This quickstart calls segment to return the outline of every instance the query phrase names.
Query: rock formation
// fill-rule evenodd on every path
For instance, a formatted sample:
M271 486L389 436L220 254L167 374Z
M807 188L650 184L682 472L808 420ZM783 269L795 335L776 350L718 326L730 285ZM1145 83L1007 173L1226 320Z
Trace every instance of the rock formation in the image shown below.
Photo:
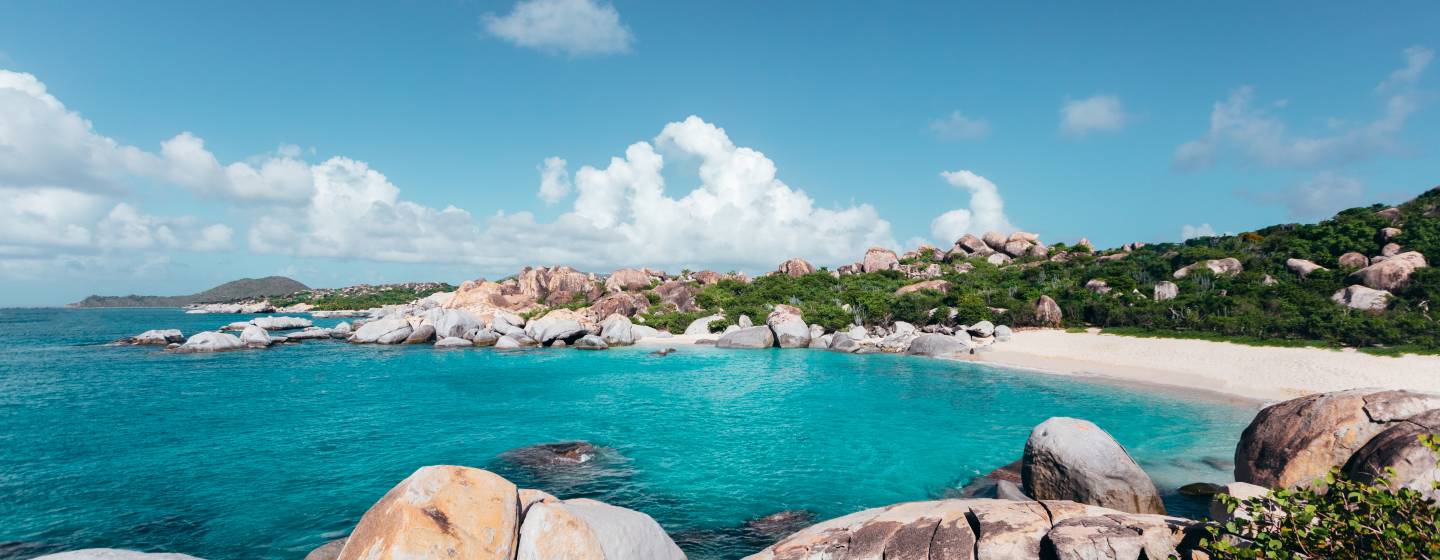
M781 304L775 306L774 310L766 317L766 325L773 331L776 342L781 348L804 348L809 346L811 340L809 327L805 322L799 309L788 305Z
M1377 313L1382 312L1386 309L1392 295L1389 291L1372 289L1361 285L1352 285L1338 291L1332 295L1331 300L1339 304L1355 309Z
M780 264L777 269L777 273L795 277L803 276L815 272L815 268L808 262L801 258L792 258Z
M861 264L861 268L863 272L875 272L883 270L892 270L897 269L899 265L899 261L894 251L879 247L872 247L866 251Z
M1150 514L1165 514L1165 509L1155 485L1124 448L1107 433L1091 422L1072 418L1056 417L1042 423L1033 429L1025 445L1021 471L1026 495L1039 500L1067 500L1135 513Z
M1191 271L1202 267L1207 269L1217 276L1238 274L1243 271L1243 267L1239 260L1234 258L1223 258L1196 262L1181 268L1175 271L1173 275L1174 279L1179 279L1187 277Z

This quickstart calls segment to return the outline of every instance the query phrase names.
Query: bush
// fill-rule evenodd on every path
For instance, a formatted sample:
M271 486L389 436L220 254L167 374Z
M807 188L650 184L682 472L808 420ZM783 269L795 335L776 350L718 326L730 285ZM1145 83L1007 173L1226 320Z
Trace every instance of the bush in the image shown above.
M1215 560L1242 559L1372 559L1435 558L1440 555L1440 510L1434 501L1409 488L1392 489L1389 480L1394 474L1393 468L1372 483L1361 483L1348 479L1337 468L1310 487L1294 490L1276 490L1265 496L1242 501L1224 494L1216 496L1230 512L1243 506L1251 515L1208 527L1209 537L1202 544ZM1436 435L1421 437L1427 447L1437 450Z

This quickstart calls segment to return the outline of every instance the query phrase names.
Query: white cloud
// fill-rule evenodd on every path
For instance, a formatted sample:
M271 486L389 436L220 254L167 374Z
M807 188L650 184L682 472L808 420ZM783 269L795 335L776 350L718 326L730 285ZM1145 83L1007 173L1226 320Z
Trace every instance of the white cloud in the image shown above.
M1066 100L1061 109L1061 131L1069 135L1082 136L1092 132L1117 130L1123 127L1127 119L1119 97L1112 95L1097 95L1088 98L1076 100Z
M548 204L554 204L568 196L572 188L570 176L566 160L558 157L548 157L539 168L541 179L538 196Z
M1186 240L1201 237L1212 237L1218 235L1210 224L1204 223L1197 226L1188 224L1183 225L1181 229L1181 236L1182 240Z
M1209 131L1202 137L1185 143L1177 148L1173 158L1174 165L1181 169L1203 169L1211 166L1224 155L1231 152L1243 162L1272 167L1305 167L1337 164L1361 160L1376 154L1394 150L1397 143L1396 136L1419 106L1419 96L1413 86L1434 56L1428 49L1413 47L1405 51L1406 65L1393 73L1375 89L1379 93L1391 93L1384 101L1383 113L1373 121L1349 124L1345 120L1332 117L1326 120L1328 134L1305 135L1292 133L1285 122L1255 102L1255 90L1248 86L1235 89L1227 99L1215 103L1211 111ZM1271 104L1278 110L1288 104Z
M929 128L938 138L950 140L966 140L983 138L988 135L990 128L988 121L982 118L971 118L959 111L955 111L946 117L931 121Z
M226 225L217 223L204 227L190 244L190 249L196 251L219 251L231 248L234 229Z
M454 206L439 210L400 199L400 190L364 163L337 157L314 167L316 194L302 213L263 218L250 232L250 246L256 251L306 256L351 257L404 262L456 262L500 268L547 262L596 267L642 264L660 266L702 264L768 267L790 256L801 256L825 263L852 262L870 245L894 245L889 226L869 205L817 209L812 198L778 180L774 163L757 150L734 145L724 130L693 116L667 125L653 142L636 142L602 168L584 166L575 173L573 207L550 223L537 222L532 214L497 212L481 222ZM666 194L663 173L666 156L697 159L699 185L677 198Z
M1015 230L1004 213L1003 200L998 191L998 187L986 178L967 170L941 172L941 177L953 186L970 192L970 202L968 208L957 209L946 212L931 221L931 234L940 244L948 244L967 233L979 235L991 230L1003 232Z
M164 163L162 177L172 183L189 188L203 195L217 195L246 202L295 202L307 200L313 187L307 163L288 156L261 158L258 169L247 163L237 162L222 166L215 156L205 149L203 140L186 131L161 144L161 153ZM279 153L295 152L283 145Z
M629 29L622 23L618 12L612 5L591 0L522 0L516 4L510 13L503 16L488 13L481 18L486 31L518 46L554 53L563 53L573 56L625 53L630 51L633 37Z

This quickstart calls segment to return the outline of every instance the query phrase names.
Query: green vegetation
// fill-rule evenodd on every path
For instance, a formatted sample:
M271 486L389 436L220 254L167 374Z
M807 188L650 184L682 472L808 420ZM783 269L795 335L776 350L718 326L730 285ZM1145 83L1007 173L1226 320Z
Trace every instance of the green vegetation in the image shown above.
M674 334L682 334L691 322L712 313L702 311L693 312L666 312L641 315L637 316L637 322L656 329Z
M1337 468L1314 485L1296 490L1276 490L1265 496L1242 501L1227 495L1217 497L1231 513L1240 507L1251 514L1208 527L1209 537L1203 544L1215 560L1248 559L1380 559L1440 557L1440 510L1434 501L1409 488L1393 489L1387 477L1381 477L1369 484L1348 480ZM1437 449L1436 435L1426 435L1421 439L1432 451ZM1390 478L1395 471L1387 469Z
M270 298L271 303L277 307L282 307L302 303L308 303L318 310L353 310L408 303L438 292L455 291L455 287L445 283L410 283L406 284L372 285L360 285L337 289L322 289L301 291L281 297Z
M949 291L922 290L897 297L896 289L917 282L896 270L835 276L823 271L799 277L767 275L746 283L728 279L699 289L695 299L703 310L723 310L730 323L743 313L760 323L774 303L786 303L800 308L808 322L839 330L852 323L969 324L983 319L1020 326L1035 325L1034 303L1042 294L1052 297L1063 311L1065 328L1102 327L1106 333L1218 340L1254 345L1308 347L1356 347L1382 356L1408 352L1440 353L1440 328L1430 310L1431 302L1440 302L1440 267L1418 269L1406 287L1396 290L1385 313L1362 312L1332 302L1332 295L1354 281L1337 261L1346 251L1378 256L1384 243L1381 229L1394 226L1403 230L1395 240L1407 251L1420 251L1432 260L1440 259L1440 191L1438 187L1399 207L1399 224L1376 212L1385 206L1353 208L1317 224L1282 224L1236 235L1216 236L1100 253L1054 245L1049 254L1067 253L1065 259L1022 257L1000 268L978 257L962 262L939 262L929 251L905 256L904 263L916 267L938 264ZM1244 267L1238 275L1217 275L1200 266L1183 279L1172 278L1175 270L1204 260L1235 257ZM1326 268L1302 278L1284 265L1288 258L1308 259ZM1156 302L1152 291L1161 280L1178 284L1177 298ZM1102 279L1112 290L1101 295L1085 288L1086 282Z

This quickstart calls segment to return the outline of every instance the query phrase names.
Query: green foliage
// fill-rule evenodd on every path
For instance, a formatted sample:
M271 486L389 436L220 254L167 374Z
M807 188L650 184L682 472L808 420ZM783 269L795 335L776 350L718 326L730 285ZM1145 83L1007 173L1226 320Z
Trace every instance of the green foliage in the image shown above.
M345 310L366 309L388 305L404 304L439 292L454 291L457 287L443 283L425 283L409 285L356 286L342 289L299 292L283 298L271 298L272 304L278 307L300 303L308 303L318 310Z
M675 334L681 334L694 321L712 313L704 311L694 312L667 312L637 316L636 322L649 326L658 330L665 331Z
M1337 468L1333 470L1314 485L1296 490L1276 490L1265 496L1242 501L1223 493L1217 497L1230 512L1242 506L1248 514L1207 528L1210 537L1201 543L1215 560L1248 559L1384 559L1440 557L1440 511L1435 502L1411 488L1393 489L1389 480L1394 474L1393 469L1369 484L1348 479ZM1437 450L1436 435L1427 435L1420 438L1429 449Z

